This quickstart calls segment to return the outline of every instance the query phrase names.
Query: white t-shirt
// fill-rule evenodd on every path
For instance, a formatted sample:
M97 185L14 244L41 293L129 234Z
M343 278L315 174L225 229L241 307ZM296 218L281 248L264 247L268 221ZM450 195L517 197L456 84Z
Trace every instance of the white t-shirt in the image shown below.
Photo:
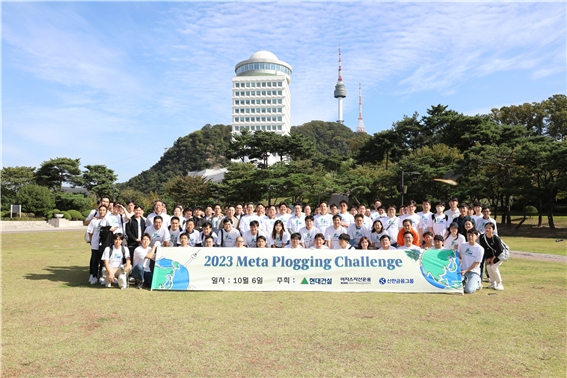
M383 235L387 235L389 234L384 231L380 232L382 233L373 232L369 231L367 236L372 244L373 242L376 247L380 246L380 240Z
M461 261L461 270L466 270L470 268L475 262L482 262L484 254L484 248L477 243L472 246L468 243L464 243L460 245L458 250ZM475 268L471 271L480 275L480 265Z
M258 221L259 225L261 226L262 222L262 220L255 214L251 214L253 215L247 215L242 217L239 223L239 229L242 234L250 230L250 223L254 220ZM262 227L258 227L261 228L263 228Z
M460 216L460 212L458 208L454 211L449 208L450 209L445 210L444 214L448 215L449 219L449 221L451 221L455 218Z
M397 250L399 249L391 246L387 249L390 250ZM385 249L381 247L377 250L385 250Z
M355 223L351 223L347 229L347 233L350 237L352 245L357 246L361 238L365 236L368 237L369 231L363 224L361 228L357 228Z
M495 228L493 233L496 235L498 235L497 230L497 224L495 220L490 217L487 219L485 219L481 217L478 221L478 222L475 220L476 229L481 233L484 233L485 231L484 229L487 223L493 223Z
M122 234L123 232L121 228L117 218L115 215L107 213L105 217L101 220L100 227L103 227L110 226L111 228L116 227L116 228L113 232L113 234L121 233Z
M188 246L193 247L200 243L201 243L201 238L199 230L193 229L194 230L190 233L186 230L179 234L179 235L184 234L188 235ZM178 242L179 242L179 237L177 238Z
M274 215L274 218L272 219L267 216L264 216L262 220L262 222L263 230L267 233L265 234L269 235L271 234L273 230L274 224L278 219ZM284 226L285 228L285 223Z
M286 229L293 233L299 232L301 228L305 227L305 217L302 213L300 216L296 216L295 214L290 217L289 218L286 227Z
M322 245L321 248L318 249L329 249L326 245ZM312 250L316 250L319 248L315 248L315 246L313 246L308 249Z
M461 234L457 234L459 235L455 238L450 233L449 235L444 242L444 249L454 249L455 244L456 245L458 246L463 243L467 243L465 237Z
M244 244L249 248L257 248L256 243L258 236L263 236L267 239L268 239L266 234L262 230L258 229L256 235L252 235L251 231L250 230L243 233L242 237L244 238Z
M171 217L167 214L161 213L163 214L159 214L162 218L162 228L168 228L170 224ZM146 219L146 227L153 227L153 218L157 215L154 211L153 213L149 214L147 218Z
M301 242L305 244L305 248L309 248L313 246L315 234L322 233L320 229L315 227L312 227L311 231L306 229L308 228L304 227L299 230L299 232L301 235Z
M434 235L440 235L444 237L446 232L450 224L450 220L445 213L439 214L435 213L432 217L431 215L428 222L428 227L432 228Z
M134 250L133 255L133 266L137 265L142 264L144 268L144 271L149 272L150 272L150 259L145 259L145 256L150 252L152 248L148 246L147 248L143 248L142 246L139 246Z
M225 247L235 247L236 238L240 236L242 236L241 235L238 229L232 228L230 232L225 231L227 230L221 229L219 233L217 240L217 245Z
M159 241L163 247L164 246L165 246L164 242L169 241L170 236L168 231L166 227L162 226L159 230L156 230L153 226L153 225L146 228L145 233L149 234L151 239L150 245L152 248L157 241Z
M325 231L325 240L330 241L330 248L332 249L336 249L339 244L339 239L338 239L341 234L348 233L345 231L347 231L343 226L339 226L339 228L335 230L334 226L329 226Z
M170 247L174 247L178 245L179 243L179 239L178 239L180 232L181 234L181 230L179 227L177 230L173 231L170 229L168 229L168 232L170 236L169 241L169 245Z
M102 220L100 219L92 219L88 226L87 231L90 234L92 234L91 241L91 249L96 250L100 249L99 248L100 238L100 224Z
M214 237L213 238L213 244L215 245L217 244L218 236L214 231L211 231L210 236ZM203 245L204 246L205 241L205 237L202 231L201 230L199 237L199 243Z
M314 227L316 227L320 229L321 230L326 230L326 228L332 225L332 216L331 214L327 214L323 215L319 214L314 217Z
M385 218L382 220L383 226L384 231L387 232L393 242L397 241L398 231L399 233L400 223L399 218L396 216L392 218Z
M421 228L423 233L424 232L427 231L429 226L429 222L433 213L431 212L423 213L425 212L419 212L416 214L420 217L420 221L419 228Z
M123 257L130 258L129 249L124 247L119 247L118 249L114 248L114 244L113 246L106 247L103 253L101 260L105 261L108 260L110 268L119 268L122 263ZM123 253L122 248L124 251L124 257ZM111 250L112 247L112 252Z
M339 213L339 214L341 217L342 222L348 223L347 224L347 228L350 224L354 223L354 219L353 215L347 212L343 213Z
M292 247L291 243L287 245L283 248L298 249L305 249L300 245L299 245L295 248Z
M281 238L277 233L275 238L273 238L271 233L269 234L268 243L270 247L274 246L278 248L282 248L286 245L287 245L290 239L290 234L286 231L284 231L281 237Z
M412 227L414 230L418 230L421 222L421 218L418 214L414 213L413 215L406 214L400 217L399 223L403 228L403 221L407 219L410 219L412 223Z

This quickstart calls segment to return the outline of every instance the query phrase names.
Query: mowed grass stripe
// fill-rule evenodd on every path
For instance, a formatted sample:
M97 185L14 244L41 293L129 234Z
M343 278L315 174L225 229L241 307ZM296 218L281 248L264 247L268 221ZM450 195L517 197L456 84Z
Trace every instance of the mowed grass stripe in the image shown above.
M377 293L213 292L153 292L131 288L123 291L87 284L90 252L80 232L2 235L3 310L2 371L5 376L289 376L459 376L466 375L507 376L565 376L567 366L566 349L567 331L566 327L567 284L565 264L516 259L502 265L505 288L503 292L485 290L470 296L450 295Z

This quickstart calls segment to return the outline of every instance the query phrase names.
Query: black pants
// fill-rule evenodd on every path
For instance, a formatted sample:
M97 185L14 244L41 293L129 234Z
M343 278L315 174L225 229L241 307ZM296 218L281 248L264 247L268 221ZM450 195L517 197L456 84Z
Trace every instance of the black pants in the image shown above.
M101 256L102 258L102 253L100 250L96 250L92 249L91 252L90 266L89 273L95 277L102 277L101 273L102 267L102 263Z

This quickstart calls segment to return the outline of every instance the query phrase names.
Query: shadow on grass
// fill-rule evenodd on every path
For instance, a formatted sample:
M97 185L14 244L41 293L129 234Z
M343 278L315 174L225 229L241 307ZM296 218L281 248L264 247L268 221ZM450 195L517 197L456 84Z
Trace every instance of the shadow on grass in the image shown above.
M24 276L25 279L40 281L45 280L55 282L59 282L67 286L73 287L80 286L88 286L89 284L87 280L89 276L89 268L85 266L66 266L62 267L54 266L49 266L44 268L45 273L31 273Z

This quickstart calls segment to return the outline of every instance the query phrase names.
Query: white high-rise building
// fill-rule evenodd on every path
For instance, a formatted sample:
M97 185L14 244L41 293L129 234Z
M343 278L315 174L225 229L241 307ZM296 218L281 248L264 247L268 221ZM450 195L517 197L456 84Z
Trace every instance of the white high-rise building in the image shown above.
M257 51L249 59L239 62L235 67L236 76L232 78L232 129L234 134L246 129L252 131L271 131L281 134L289 134L290 130L291 102L291 97L289 86L291 80L292 68L289 64L279 60L274 54L268 51Z

